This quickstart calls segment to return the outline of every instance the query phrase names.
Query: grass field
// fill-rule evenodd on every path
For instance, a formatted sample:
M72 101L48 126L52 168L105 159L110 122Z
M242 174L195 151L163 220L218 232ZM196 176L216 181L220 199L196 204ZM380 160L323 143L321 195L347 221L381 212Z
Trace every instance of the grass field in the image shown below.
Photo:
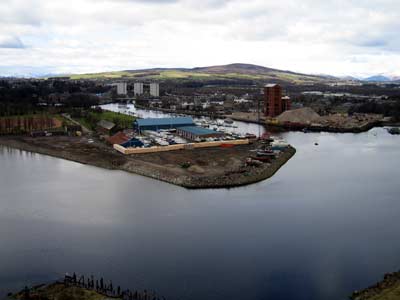
M97 122L101 120L106 120L114 123L120 127L123 128L132 128L135 117L120 113L115 112L107 111L98 112L90 111L86 117L82 117L77 119L82 125L86 127L91 129L95 129Z
M54 284L38 288L34 288L29 291L32 296L33 297L29 299L43 299L72 300L103 300L110 299L94 291L82 288L76 287L66 287L62 284ZM25 299L23 291L16 294L11 297L13 299ZM120 298L114 298L117 299L122 299Z

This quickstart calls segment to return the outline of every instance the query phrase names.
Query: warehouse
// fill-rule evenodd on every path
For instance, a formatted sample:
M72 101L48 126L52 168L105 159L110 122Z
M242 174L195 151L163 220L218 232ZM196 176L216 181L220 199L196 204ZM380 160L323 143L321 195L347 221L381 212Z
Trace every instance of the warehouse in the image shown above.
M139 119L135 120L133 126L137 132L141 132L145 130L158 131L156 130L165 129L175 129L179 127L188 126L193 126L195 125L193 119L190 117L178 117L174 118L155 118Z
M201 127L191 126L184 126L186 127L181 127L177 128L177 134L184 138L191 140L201 139L210 138L222 137L224 134L220 132Z

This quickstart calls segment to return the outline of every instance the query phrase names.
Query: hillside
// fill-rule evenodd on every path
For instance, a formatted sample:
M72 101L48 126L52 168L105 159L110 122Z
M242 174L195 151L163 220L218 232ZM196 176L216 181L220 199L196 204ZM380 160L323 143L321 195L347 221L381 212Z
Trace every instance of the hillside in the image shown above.
M109 72L90 74L85 74L71 75L71 79L119 79L121 78L130 79L167 80L188 80L201 81L224 80L242 80L265 81L271 80L297 84L314 83L320 83L338 80L328 76L310 75L275 69L249 64L230 64L226 65L203 67L199 67L190 69L184 68L159 68L139 70L132 70Z
M392 79L386 76L380 75L374 75L376 76L372 76L364 79L364 81L373 82L388 82L392 81Z

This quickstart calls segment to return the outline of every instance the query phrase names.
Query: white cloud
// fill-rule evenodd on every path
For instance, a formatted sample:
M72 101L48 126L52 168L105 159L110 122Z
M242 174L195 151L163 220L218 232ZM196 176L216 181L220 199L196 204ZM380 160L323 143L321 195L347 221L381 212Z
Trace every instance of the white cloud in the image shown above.
M336 75L366 75L378 73L400 73L400 39L398 35L400 2L388 0L356 1L335 0L328 1L306 0L300 2L296 0L279 1L269 0L149 0L75 0L63 1L41 0L3 0L0 4L0 63L0 70L6 73L8 68L14 72L20 68L22 74L28 67L37 70L57 72L86 72L153 67L186 67L239 62L245 62L306 73L328 73Z

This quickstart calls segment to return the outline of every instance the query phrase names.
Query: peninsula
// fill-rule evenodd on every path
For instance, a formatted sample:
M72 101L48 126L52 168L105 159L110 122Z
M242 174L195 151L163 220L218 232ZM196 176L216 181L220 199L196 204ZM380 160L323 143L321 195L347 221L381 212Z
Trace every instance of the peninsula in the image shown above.
M78 137L70 136L33 137L23 136L5 136L0 138L0 145L51 156L94 166L114 170L121 170L145 176L187 188L226 188L246 185L264 180L274 175L295 153L295 149L289 146L267 162L263 162L253 159L249 160L250 156L255 156L255 151L264 145L259 141L245 145L239 145L232 147L217 147L131 155L124 155L118 152L98 139L85 136Z

